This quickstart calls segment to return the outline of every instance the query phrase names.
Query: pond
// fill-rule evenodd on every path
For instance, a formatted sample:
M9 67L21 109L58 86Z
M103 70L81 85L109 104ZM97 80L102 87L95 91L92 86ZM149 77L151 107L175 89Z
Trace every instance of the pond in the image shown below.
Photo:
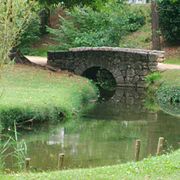
M157 145L159 137L163 136L166 140L166 150L173 150L180 147L180 118L166 114L162 111L154 112L148 111L144 106L144 93L142 90L136 91L129 89L121 89L119 88L114 96L111 100L105 102L97 103L94 108L79 119L76 119L62 123L53 125L45 124L35 128L28 133L22 133L21 138L27 142L28 155L31 159L30 163L33 170L41 171L42 170L56 170L58 163L58 153L65 153L63 167L64 169L77 168L85 168L118 164L128 162L134 160L134 144L136 139L141 139L142 145L140 155L140 159L156 154ZM12 159L8 159L6 166L13 169L12 164Z

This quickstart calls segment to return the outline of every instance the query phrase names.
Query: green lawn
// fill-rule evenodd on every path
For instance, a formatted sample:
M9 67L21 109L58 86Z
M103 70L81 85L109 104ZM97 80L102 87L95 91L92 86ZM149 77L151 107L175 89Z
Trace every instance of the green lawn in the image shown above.
M173 180L179 180L180 174L180 150L179 150L175 152L174 153L157 157L153 157L149 158L137 163L133 163L135 162L119 165L103 167L88 169L65 170L61 171L52 172L34 173L24 173L8 175L2 175L1 174L0 179L7 180L5 179L16 180L24 180L22 179L31 180L29 179L36 180L34 179L42 180L46 179L57 180L75 180L73 179L82 180L91 180L89 179L96 180L131 180L129 179L136 180L147 180L145 179L152 180L156 180L154 179L161 180Z
M180 86L180 70L169 70L162 72L162 76L161 81L165 84L171 86Z
M164 63L169 64L175 64L180 65L180 55L178 56L170 57L166 59Z
M83 108L81 107L86 107L89 101L97 98L96 91L95 87L87 79L66 73L55 73L45 70L39 68L31 67L20 65L15 65L12 67L8 67L4 72L0 80L1 85L0 88L1 99L0 100L0 120L4 126L8 126L12 124L15 119L18 122L27 120L32 119L39 121L53 121L60 120L62 116L62 112L66 118L71 118L76 115L78 116Z

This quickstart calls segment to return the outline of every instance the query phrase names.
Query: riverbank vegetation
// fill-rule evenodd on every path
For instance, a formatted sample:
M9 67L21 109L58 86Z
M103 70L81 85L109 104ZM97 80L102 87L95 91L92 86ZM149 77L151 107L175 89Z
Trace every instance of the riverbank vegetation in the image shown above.
M64 118L68 119L81 114L83 107L86 107L89 102L97 100L97 92L95 87L86 79L76 76L72 74L60 72L58 73L54 73L49 71L34 67L30 67L21 65L17 65L8 68L8 74L6 71L2 75L0 91L1 92L0 111L0 121L3 126L7 128L8 126L12 125L14 121L21 123L30 120L39 122L46 121L59 121Z
M178 116L180 115L180 70L166 70L166 71L159 73L161 72L156 72L147 76L146 78L147 86L148 84L146 103L145 101L145 106L149 109L153 111L157 111L161 109L166 112L173 115Z
M157 99L158 103L163 110L168 113L173 115L180 116L180 70L168 70L170 71L163 72L162 75L161 83L162 83L160 87L157 91Z
M60 171L53 172L35 173L25 173L9 175L0 175L1 180L2 179L9 179L13 180L24 179L37 179L41 180L46 179L83 179L81 180L88 179L96 179L98 180L103 179L101 180L108 179L126 179L130 180L130 179L134 180L147 179L171 179L178 180L180 175L180 150L176 151L171 154L164 155L156 157L147 158L142 161L137 163L131 162L126 164L120 165L111 166L95 168L87 169L83 169Z

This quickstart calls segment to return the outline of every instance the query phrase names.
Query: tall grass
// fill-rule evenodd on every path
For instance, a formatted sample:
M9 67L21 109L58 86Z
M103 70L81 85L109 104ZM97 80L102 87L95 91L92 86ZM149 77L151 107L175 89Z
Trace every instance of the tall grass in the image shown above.
M13 158L15 162L13 164L17 170L21 170L24 169L25 165L25 160L27 153L27 148L26 144L24 140L19 141L18 138L18 136L16 124L14 120L14 127L13 134L11 135L3 135L3 141L1 138L0 147L0 171L3 171L5 168L5 163L7 158L11 157Z

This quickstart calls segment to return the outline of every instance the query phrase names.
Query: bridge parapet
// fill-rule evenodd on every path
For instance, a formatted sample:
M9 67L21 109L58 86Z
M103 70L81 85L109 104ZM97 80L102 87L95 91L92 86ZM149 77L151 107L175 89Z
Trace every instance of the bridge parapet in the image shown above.
M96 47L98 48L90 47L83 47L79 48L73 48L68 51L56 52L48 52L48 64L52 66L60 68L63 70L68 70L73 72L76 74L81 75L88 69L95 67L97 67L108 70L112 74L115 79L118 86L129 87L145 87L145 76L152 72L157 71L157 66L159 59L164 59L164 52L162 51L146 50L138 49L106 47Z

